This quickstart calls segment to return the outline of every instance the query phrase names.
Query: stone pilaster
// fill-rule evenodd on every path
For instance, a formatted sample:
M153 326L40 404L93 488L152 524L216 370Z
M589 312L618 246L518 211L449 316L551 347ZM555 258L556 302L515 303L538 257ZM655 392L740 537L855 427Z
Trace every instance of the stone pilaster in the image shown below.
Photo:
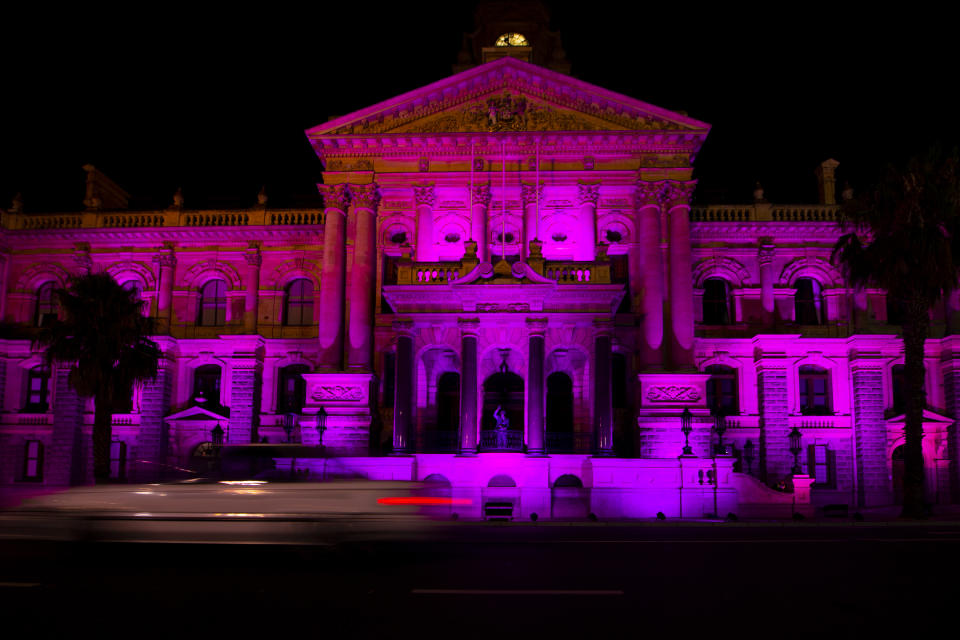
M417 262L429 261L435 258L433 250L434 239L433 224L433 209L436 199L434 185L413 186L416 205L417 218L416 241L416 258Z
M321 277L319 324L320 368L326 370L341 370L343 355L343 340L344 326L346 214L349 199L349 191L346 185L321 185L320 190L324 197L325 211L323 262Z
M157 329L162 333L168 333L173 320L172 305L172 299L177 261L173 245L168 243L164 247L164 251L153 258L154 262L159 264L159 290L156 315L158 325Z
M174 354L176 350L176 342L173 338L154 337L162 352L158 365L157 375L155 379L145 382L141 394L141 421L130 460L130 478L137 482L158 482L169 472L169 455L168 446L169 438L168 425L165 420L170 411L175 368Z
M527 453L531 455L545 455L545 389L544 370L546 318L528 318L526 322L529 338L527 418Z
M761 293L762 320L765 327L773 324L775 316L774 276L773 269L774 246L765 242L761 244L758 252L759 274Z
M408 320L394 321L394 328L398 335L395 384L396 392L394 414L394 453L411 453L413 449L413 420L412 422L414 369L413 362L413 322Z
M460 455L472 455L476 453L478 434L478 388L477 351L479 320L475 318L461 318L458 323L461 333L461 360L462 372L460 392L460 434L459 451Z
M662 369L663 365L664 320L663 316L664 298L663 292L664 274L660 244L661 237L660 220L660 200L663 187L661 183L640 182L637 191L638 223L641 260L635 266L631 264L631 272L635 269L640 270L641 294L640 308L643 315L643 325L640 343L640 357L644 368L648 370Z
M593 261L596 257L596 210L599 197L600 184L584 184L580 183L578 187L578 194L580 221L579 230L574 258L579 261Z
M697 181L683 182L672 182L667 183L664 195L664 207L667 212L669 228L669 288L671 364L675 369L688 369L693 367L693 346L694 324L693 294L689 214L691 198Z
M257 433L259 424L264 347L264 340L257 336L223 336L221 339L231 342L231 380L229 392L230 414L227 443L232 444L246 444L260 441Z
M613 456L613 434L612 389L611 385L612 371L612 323L608 321L595 321L594 362L594 438L597 456Z
M244 306L243 324L245 333L251 334L256 332L257 324L260 269L262 262L262 258L259 247L254 244L244 256L247 266L247 273Z
M789 477L792 466L792 456L789 451L788 387L787 362L783 356L763 356L757 363L757 373L758 399L760 419L760 440L758 450L758 466L763 480L772 485Z
M878 353L855 353L850 356L853 390L853 412L855 439L857 501L859 506L875 506L889 504L892 500L886 452L887 439L883 397L882 370L883 361Z
M348 321L347 366L350 371L372 372L373 344L374 300L376 276L376 211L379 198L378 188L374 183L367 185L350 185L351 203L356 221L354 241L353 262L350 272L349 300L350 312Z
M473 186L471 221L471 238L477 242L477 256L480 263L490 261L489 247L488 210L491 199L491 191L489 183Z
M539 204L542 197L542 185L523 184L521 188L521 197L523 205L524 215L524 236L522 240L524 258L530 256L530 241L537 239L537 228L539 224Z
M92 442L84 442L82 430L84 401L69 384L69 366L59 366L55 372L54 422L50 448L46 453L44 463L45 467L44 474L47 484L58 485L74 485L92 481L92 462L88 459L92 449Z

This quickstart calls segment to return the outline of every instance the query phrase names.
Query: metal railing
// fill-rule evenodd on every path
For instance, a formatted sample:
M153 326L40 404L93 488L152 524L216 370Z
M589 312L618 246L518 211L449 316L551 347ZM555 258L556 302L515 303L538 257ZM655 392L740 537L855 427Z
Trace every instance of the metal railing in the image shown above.
M523 451L523 435L522 431L516 430L484 430L480 432L479 446L478 447L479 451Z

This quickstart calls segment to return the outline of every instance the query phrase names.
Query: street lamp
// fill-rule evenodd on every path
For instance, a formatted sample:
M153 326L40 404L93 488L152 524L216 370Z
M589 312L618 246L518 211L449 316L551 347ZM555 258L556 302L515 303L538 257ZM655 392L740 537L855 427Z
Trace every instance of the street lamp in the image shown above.
M286 413L281 418L281 425L286 435L287 444L291 442L291 435L295 425L296 417L294 413Z
M714 423L713 429L718 434L717 455L726 455L726 449L724 445L722 439L727 428L725 416L719 406L715 406L713 411Z
M790 451L794 457L794 464L792 470L792 475L800 475L802 472L799 462L799 455L801 451L801 441L802 435L796 426L795 426L789 434L790 446Z
M744 453L744 459L746 460L748 467L748 475L752 475L752 463L754 459L755 446L749 438L744 445L743 451Z
M692 456L693 454L692 449L689 444L689 436L692 431L692 414L688 406L686 407L681 415L681 429L685 437L685 444L683 448L682 455L687 456Z
M319 439L319 445L322 449L323 445L322 440L326 427L327 413L324 407L321 406L317 413L317 424L316 428L318 433Z

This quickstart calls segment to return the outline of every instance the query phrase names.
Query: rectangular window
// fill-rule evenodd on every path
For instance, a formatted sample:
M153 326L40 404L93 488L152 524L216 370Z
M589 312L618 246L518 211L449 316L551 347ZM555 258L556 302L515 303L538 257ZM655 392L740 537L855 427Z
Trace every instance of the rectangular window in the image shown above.
M383 402L382 406L386 408L390 408L394 407L395 380L396 366L396 353L389 352L384 355L383 376Z
M42 481L43 456L43 444L38 440L28 440L25 444L25 453L23 478L27 481Z
M126 444L121 441L112 441L110 447L110 478L119 479L125 479L126 452Z
M831 451L826 444L815 444L808 447L808 473L813 479L815 484L824 487L834 487L834 467L833 462L835 452Z

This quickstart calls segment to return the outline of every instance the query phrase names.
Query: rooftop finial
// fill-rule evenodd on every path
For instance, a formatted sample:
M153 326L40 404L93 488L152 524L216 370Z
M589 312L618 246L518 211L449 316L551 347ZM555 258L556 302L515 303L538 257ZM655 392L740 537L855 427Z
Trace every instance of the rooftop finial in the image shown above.
M259 192L257 196L257 201L259 206L266 206L268 198L264 184Z

